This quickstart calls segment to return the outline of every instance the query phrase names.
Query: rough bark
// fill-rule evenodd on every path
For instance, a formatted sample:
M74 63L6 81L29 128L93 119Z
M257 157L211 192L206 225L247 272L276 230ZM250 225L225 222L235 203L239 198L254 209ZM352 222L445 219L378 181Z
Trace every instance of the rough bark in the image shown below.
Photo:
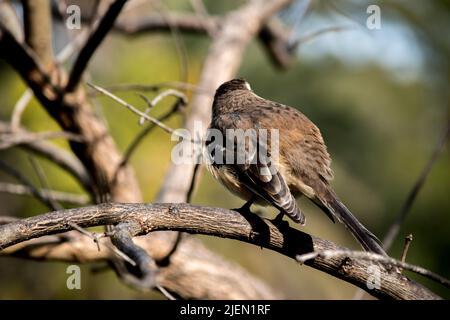
M329 241L318 238L292 228L286 225L276 226L269 221L252 214L244 216L235 211L218 208L204 207L185 204L107 204L95 206L58 211L21 220L0 226L0 248L5 248L29 239L71 230L69 223L74 223L80 226L85 227L108 224L116 224L128 221L140 226L140 234L164 230L174 230L234 239L250 243L276 251L284 255L295 259L299 255L330 250L341 250L345 249ZM397 268L389 268L380 263L340 256L331 258L324 258L319 255L313 259L305 262L306 265L327 273L362 288L375 297L386 299L403 299L407 300L428 299L440 299L437 295L398 272ZM368 270L370 266L377 266L381 273L381 287L368 290L367 281L372 275ZM234 283L229 283L230 289L242 285L243 278ZM194 273L190 281L202 281L195 276L203 277L202 273ZM177 279L175 285L185 285L192 287L189 283L184 283L183 279ZM220 269L214 268L211 272L217 272L216 276L221 280ZM216 287L227 286L226 281L218 281ZM181 254L185 250L181 248L177 254ZM18 253L26 249L22 248L15 251ZM188 241L184 241L184 246L189 245ZM157 262L159 257L152 256ZM173 259L179 259L174 254ZM212 255L212 261L216 261ZM171 283L165 283L169 287ZM97 253L101 255L106 253Z

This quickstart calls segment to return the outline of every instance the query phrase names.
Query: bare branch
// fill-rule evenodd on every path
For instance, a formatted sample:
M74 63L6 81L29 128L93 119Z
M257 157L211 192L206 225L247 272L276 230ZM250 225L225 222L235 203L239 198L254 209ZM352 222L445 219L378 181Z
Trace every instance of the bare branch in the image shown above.
M174 27L184 33L197 34L207 34L216 37L222 26L223 19L221 17L208 15L201 18L197 15L182 13L177 13L171 12L163 14L152 14L145 16L119 17L114 26L114 31L128 35L139 35L152 32L173 32ZM294 57L293 50L289 50L288 33L284 28L279 28L280 22L273 18L274 21L262 27L259 37L277 67L286 68L290 63ZM82 16L82 20L88 21L88 17ZM211 28L214 32L210 32Z
M26 108L28 104L31 100L33 96L32 90L26 89L15 105L13 111L11 118L11 131L17 131L20 125L21 117ZM60 51L56 57L56 63L63 63L68 60L73 53L78 50L81 45L86 39L89 33L85 30L82 30L79 34Z
M46 175L44 171L38 162L32 155L28 155L28 157L33 168L36 174L41 187L40 193L42 189L50 189L49 181L48 180ZM47 201L52 204L51 205L54 210L60 210L64 208L56 201L56 200L51 197L51 194L47 194L46 197Z
M24 43L24 33L22 27L21 22L13 6L13 4L7 1L0 1L0 25L9 31L19 43Z
M160 101L169 96L172 96L178 98L177 104L180 106L186 106L188 101L186 95L181 92L178 91L173 89L170 89L163 91L150 101L145 96L141 95L139 96L142 98L147 102L148 106L148 108L143 112L148 115L152 108L157 105ZM138 124L143 125L145 120L145 119L141 117Z
M300 37L291 44L291 49L292 49L308 42L313 40L322 35L327 33L338 32L349 30L354 28L354 26L348 26L344 25L342 26L333 26L320 29L304 35Z
M49 75L45 71L35 53L25 45L21 45L9 32L0 25L0 57L12 66L20 75L39 99L45 99L54 98L62 93L60 87L51 82Z
M154 84L137 84L131 83L117 84L105 86L103 88L111 92L120 92L133 91L148 92L146 91L155 92L165 88L170 88L188 91L200 94L207 94L208 92L204 89L201 88L196 85L188 83L182 82L173 81L171 82L165 82ZM95 96L99 94L99 92L95 90L89 91L89 96Z
M242 216L239 212L217 208L203 207L186 204L105 204L83 208L63 210L21 220L0 226L0 248L4 249L13 245L30 239L67 231L72 228L67 223L75 223L84 228L94 226L127 222L133 222L138 230L133 230L136 235L161 230L172 230L189 232L234 239L250 243L273 250L292 258L311 252L349 252L329 241L320 239L287 226L280 228L274 225L268 220L262 219L256 215ZM325 258L319 255L313 259L306 261L305 264L356 285L373 295L380 298L409 299L435 299L440 298L427 289L403 276L391 268L387 268L381 262L362 259L349 258L344 259L340 256ZM367 288L366 284L371 275L368 271L368 267L374 264L380 268L381 287L371 290Z
M32 98L33 97L33 93L31 89L26 89L21 96L14 106L11 118L11 130L16 132L20 125L21 117Z
M33 195L45 205L50 209L55 210L55 208L53 205L52 200L47 197L28 180L30 179L27 178L21 173L17 170L11 166L0 160L0 170L4 172L13 177L23 184L29 187Z
M154 123L149 123L149 125L142 129L138 134L132 141L124 152L124 156L120 167L121 167L128 162L134 152L142 141L143 141L144 137L148 135L156 126ZM166 113L157 119L158 121L162 122L169 118L180 110L180 108L184 106L184 102L179 100L174 103L172 108Z
M206 30L208 34L211 38L215 38L215 36L217 32L217 25L214 24L212 19L210 17L209 13L208 13L204 4L203 0L190 0L191 5L196 13L200 21L202 21Z
M303 264L305 262L318 257L321 257L325 259L329 259L338 257L345 258L361 259L370 261L371 262L379 262L388 269L394 267L399 267L413 272L421 275L439 283L443 285L448 288L450 288L450 281L447 279L435 273L424 268L406 263L387 256L376 254L376 253L360 251L342 250L326 250L324 251L317 251L297 256L296 260Z
M145 16L130 18L125 17L118 19L114 27L115 31L127 34L134 35L150 32L166 32L170 31L171 26L176 28L186 33L205 34L206 32L205 26L212 26L215 28L219 28L220 20L218 17L211 17L207 21L200 19L196 15L181 13L172 13L168 16L163 16L159 14L153 14Z
M409 247L413 239L413 235L411 234L409 234L409 235L405 237L403 250L402 253L401 258L401 262L405 262L406 261L406 257L409 249Z
M119 276L125 277L125 282L133 286L142 290L150 290L154 288L156 284L155 276L156 276L157 267L154 261L145 250L140 247L133 242L132 237L139 233L141 228L137 223L133 221L119 223L110 234L111 241L118 249L129 257L134 261L134 265L139 269L133 272L129 272L132 270L121 270L119 267Z
M59 202L62 202L70 204L83 205L89 204L90 201L88 196L81 194L69 193L65 192L46 189L41 189L40 191L45 198L51 198ZM0 182L0 192L9 194L18 195L35 196L32 190L29 186L25 185Z
M127 0L115 0L110 6L99 22L96 29L91 34L85 45L79 54L71 71L67 85L65 89L68 92L72 92L79 83L82 76L92 56L98 47L112 27L116 19L120 13Z
M42 64L47 68L52 67L53 61L52 38L52 30L51 7L49 0L22 0L24 15L25 37L26 42L34 51L39 58Z
M2 150L21 145L25 144L29 144L40 141L52 139L66 139L71 141L82 142L84 137L74 133L61 131L38 132L34 132L18 131L20 132L6 133L0 133L0 150Z
M24 149L32 152L49 160L68 172L76 178L87 191L92 191L92 179L83 164L69 152L45 141L31 141L31 142L19 144L18 146ZM8 123L0 121L0 132L11 132L11 127ZM30 134L29 132L19 127L15 133L16 134Z
M419 192L423 186L436 161L439 157L443 150L450 136L450 123L447 123L443 131L429 160L423 169L420 175L410 191L396 219L389 229L385 236L383 240L383 246L386 251L391 247L401 228L411 208L413 203Z
M88 84L89 86L108 97L130 110L134 113L138 115L142 118L156 125L168 133L177 135L181 138L185 138L185 137L179 134L173 129L169 127L160 121L142 112L132 105L122 99L102 88L93 84L89 83Z

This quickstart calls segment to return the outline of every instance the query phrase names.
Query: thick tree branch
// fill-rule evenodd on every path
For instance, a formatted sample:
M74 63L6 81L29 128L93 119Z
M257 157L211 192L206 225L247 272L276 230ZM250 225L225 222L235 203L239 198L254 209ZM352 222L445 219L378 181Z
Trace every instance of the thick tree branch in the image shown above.
M52 30L51 8L49 0L22 0L24 16L25 40L29 47L33 49L43 65L47 68L51 67L53 63Z
M254 215L242 216L239 212L217 208L203 207L186 204L105 204L89 207L57 211L14 222L0 226L0 248L4 249L16 244L30 239L63 232L72 229L70 222L83 227L130 222L139 230L133 230L134 234L144 234L155 231L164 230L174 230L216 236L244 241L276 251L294 259L299 255L313 252L340 251L344 249L329 241L320 239L287 226L277 227L269 221ZM438 299L439 297L419 284L398 273L395 268L390 269L378 262L339 256L323 257L319 255L313 259L306 261L305 264L356 285L378 298L409 299ZM370 266L377 266L381 272L380 277L381 284L380 288L368 289L366 285L372 274L367 271Z
M21 46L7 31L0 28L0 57L4 59L11 64L27 83L43 106L64 130L82 135L84 139L83 143L71 142L72 149L90 172L94 182L91 186L93 190L100 185L109 188L112 197L118 201L140 201L140 191L132 170L127 166L123 168L115 181L116 185L108 185L110 180L104 181L105 177L112 178L122 158L118 151L112 138L103 124L92 111L83 88L79 86L73 94L64 94L59 83L64 83L65 73L63 69L54 70L59 75L56 80L49 77L40 66L34 54L25 47Z
M123 158L104 125L93 113L82 86L78 86L72 94L65 94L60 88L65 85L65 73L63 69L58 68L57 82L46 75L32 52L23 47L4 29L0 28L0 56L16 69L33 91L36 97L50 114L61 126L64 130L80 134L85 138L85 143L71 143L72 149L91 175L93 183L91 185L94 190L99 185L107 185L113 201L122 202L137 202L142 201L141 194L133 171L127 166L121 169L116 177L115 173ZM180 244L176 252L170 257L170 263L166 268L167 272L162 272L160 283L178 295L187 298L271 299L276 296L270 289L260 281L238 266L229 263L211 252L198 241L191 239ZM147 241L153 250L166 250L163 255L170 251L168 237L163 233L149 235ZM192 279L197 276L196 286L192 286ZM220 283L222 289L216 289ZM234 285L239 282L239 286Z

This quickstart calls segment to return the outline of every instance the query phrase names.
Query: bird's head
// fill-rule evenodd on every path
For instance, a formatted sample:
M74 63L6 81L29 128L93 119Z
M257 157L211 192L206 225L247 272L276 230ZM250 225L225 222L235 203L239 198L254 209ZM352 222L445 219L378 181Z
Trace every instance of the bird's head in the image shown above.
M220 85L216 91L215 96L216 98L230 92L240 90L251 91L251 89L250 85L246 80L242 78L237 78L239 79L233 79L223 83L224 84Z

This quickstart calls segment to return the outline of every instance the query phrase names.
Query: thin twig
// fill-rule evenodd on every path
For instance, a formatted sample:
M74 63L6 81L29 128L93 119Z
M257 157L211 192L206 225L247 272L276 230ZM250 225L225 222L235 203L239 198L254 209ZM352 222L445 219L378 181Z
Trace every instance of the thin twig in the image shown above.
M23 113L31 100L33 96L33 94L32 90L28 88L23 93L19 99L14 106L11 118L11 130L13 131L17 131L20 125L20 121Z
M327 250L323 251L317 251L296 256L296 260L302 264L309 260L316 259L314 258L320 257L325 259L329 259L338 257L342 257L366 260L373 262L379 262L386 267L393 266L408 270L421 275L443 285L448 288L450 288L450 280L447 279L433 272L422 267L417 266L406 263L387 256L377 254L370 252L359 251L343 250Z
M76 178L87 191L92 191L92 180L89 173L79 159L75 158L71 153L48 142L44 141L37 141L34 142L18 145L20 147L43 157L49 160L68 172ZM9 124L0 121L0 131L4 128L9 128ZM19 129L22 131L27 132L23 129Z
M113 92L140 91L145 92L149 91L152 92L160 90L166 88L171 88L193 92L200 94L211 94L207 90L190 83L174 81L172 82L164 82L153 84L136 84L132 83L116 84L112 85L104 86L104 89ZM88 96L95 96L99 94L98 91L90 91Z
M189 61L187 53L186 46L183 39L180 34L178 26L171 20L171 16L164 9L164 3L159 1L157 6L153 5L160 14L162 18L166 21L170 31L170 33L173 39L178 58L179 64L179 68L180 80L183 82L187 82L189 78L189 65L188 61Z
M414 184L407 197L397 217L388 230L383 240L383 248L387 251L389 250L397 237L404 222L411 208L414 201L425 182L434 164L443 150L447 140L448 140L450 131L450 125L447 124L444 131L440 137L432 154L429 160L423 169L420 175ZM366 293L359 288L355 293L353 300L360 300L364 295Z
M436 161L444 149L445 145L449 138L450 134L450 125L448 122L445 128L439 139L433 152L429 160L423 169L420 175L414 184L407 197L396 219L389 229L385 236L383 240L383 246L386 251L391 247L401 228L419 192L423 186Z
M33 195L50 209L54 211L54 208L52 202L38 189L21 173L17 170L8 164L0 160L0 170L4 172L13 177L23 184L29 187Z
M178 300L163 287L160 285L156 285L155 288L159 290L168 300Z
M159 94L154 98L150 100L146 97L144 95L140 94L139 95L148 105L147 109L143 112L148 115L152 108L156 106L160 101L169 96L173 96L178 98L177 104L180 106L186 106L188 101L186 95L179 91L173 89L169 89L164 91ZM141 117L139 120L139 124L143 126L145 119Z
M409 249L409 247L413 239L413 235L411 234L409 234L409 235L405 237L404 245L401 257L401 262L404 263L406 261L406 257Z
M41 190L40 188L42 195L42 189L50 189L50 186L47 177L45 173L40 165L32 155L29 155L28 157L41 185ZM59 210L63 209L63 205L62 207L56 200L51 197L51 193L46 195L48 200L52 205L53 210Z
M312 0L302 0L304 1L300 1L296 2L295 8L293 8L293 11L296 11L295 18L287 43L288 47L292 47L295 46L296 41L294 39L295 35L309 8L311 1Z
M317 30L302 36L291 44L290 47L291 51L294 48L313 40L318 37L324 34L334 32L339 32L354 29L354 26L349 26L343 25L345 26L336 26L326 27L322 29Z
M8 149L9 148L20 145L27 144L44 140L55 139L61 139L59 138L70 140L68 141L82 142L84 141L83 137L77 134L69 132L63 131L36 132L35 132L15 131L17 132L0 133L0 150Z
M183 139L187 138L181 134L158 120L142 112L135 107L113 94L106 90L100 87L90 83L88 83L89 86L120 104L133 112L143 118L153 123L168 133L175 135Z
M121 163L121 167L127 164L132 155L144 138L146 136L155 128L158 127L153 123L149 123L149 125L140 131L137 135L132 141L127 148L124 153L123 159ZM169 118L180 110L181 105L179 99L168 112L157 119L162 122Z
M57 201L66 203L70 204L83 205L89 204L89 197L85 195L81 194L70 193L58 191L47 189L41 189L40 191L44 197L50 198L50 197ZM0 193L6 193L16 195L21 195L34 196L31 188L27 185L8 183L4 182L0 182Z
M199 18L199 19L204 25L204 27L210 37L213 39L216 37L217 31L217 25L214 23L210 23L212 20L207 10L203 1L201 0L190 0L191 5Z
M89 232L86 230L77 225L77 224L69 222L68 225L70 226L82 234L87 236L92 239L97 246L98 251L100 251L100 245L99 240L100 236L97 234Z
M105 236L104 234L98 234L90 232L81 227L75 223L69 222L68 225L82 234L92 239L97 246L98 251L102 250L101 249L99 239ZM128 258L128 256L113 245L109 243L104 243L103 245L109 249L119 257L124 260L133 265L134 267L135 263L129 256Z

